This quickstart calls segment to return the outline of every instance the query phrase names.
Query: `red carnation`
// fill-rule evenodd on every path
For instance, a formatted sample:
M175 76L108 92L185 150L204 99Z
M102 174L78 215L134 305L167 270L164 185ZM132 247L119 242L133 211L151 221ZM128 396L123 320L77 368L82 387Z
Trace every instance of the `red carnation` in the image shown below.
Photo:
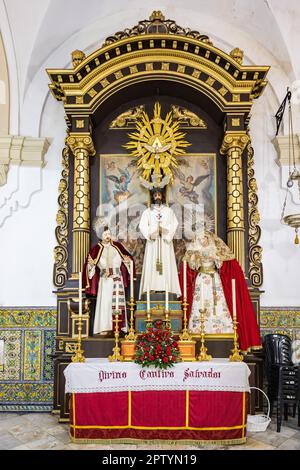
M163 358L163 362L166 362L164 363L168 362L168 359L165 355Z
M154 359L155 359L153 355L152 355L149 357L150 361L154 361Z
M174 348L178 346L176 341L173 341L172 343L172 347L174 347Z
M176 359L176 356L172 356L172 361L176 361L177 357Z

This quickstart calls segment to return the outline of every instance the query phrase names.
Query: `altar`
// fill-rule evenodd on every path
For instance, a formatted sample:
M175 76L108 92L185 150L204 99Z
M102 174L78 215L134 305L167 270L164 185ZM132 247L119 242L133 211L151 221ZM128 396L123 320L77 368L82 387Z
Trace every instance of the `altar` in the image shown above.
M70 436L74 442L112 442L131 443L137 441L152 441L196 443L240 444L246 442L246 428L250 370L245 362L230 362L225 359L215 359L210 362L192 362L178 363L168 370L162 370L158 368L141 368L138 364L121 362L110 363L104 359L90 359L83 363L71 363L64 371L66 382L65 393L70 394Z
M262 271L257 188L249 123L253 101L262 94L269 66L243 65L243 52L237 47L230 52L220 51L207 36L185 29L155 10L150 17L124 33L110 36L98 50L87 56L80 50L73 51L71 69L48 69L51 91L56 100L63 102L68 126L66 144L62 154L62 169L59 188L54 271L53 278L57 291L57 325L54 361L54 413L58 413L60 422L69 422L69 402L65 393L65 369L72 371L77 366L69 363L95 357L106 357L113 354L118 361L117 342L121 344L121 356L133 360L135 346L145 331L147 323L160 319L170 324L184 362L194 359L206 348L208 355L247 361L251 370L251 385L262 387L261 337L259 332ZM186 380L183 389L133 389L130 380L125 390L82 392L71 389L71 432L74 439L152 439L154 433L156 439L188 439L195 440L244 439L247 390L189 388ZM104 403L117 402L119 393L121 402L111 412L111 421L101 414L111 406L100 407L96 421L87 416L79 419L81 403L91 399ZM163 396L167 397L166 407L182 408L182 416L162 413ZM156 404L147 420L148 407L136 404L144 393L143 403L149 403L149 393ZM253 393L251 411L262 411L262 403ZM224 414L228 409L240 414L233 420ZM232 409L232 403L244 394L241 404ZM202 399L207 401L212 400L212 405L204 410ZM234 400L227 399L225 394L233 395ZM215 409L216 420L210 420ZM87 368L87 362L77 367Z

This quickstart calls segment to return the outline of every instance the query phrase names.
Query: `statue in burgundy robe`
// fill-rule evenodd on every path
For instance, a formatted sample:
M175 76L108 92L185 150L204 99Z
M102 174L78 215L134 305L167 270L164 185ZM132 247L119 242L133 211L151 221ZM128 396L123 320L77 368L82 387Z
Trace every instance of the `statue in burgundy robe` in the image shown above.
M94 334L105 334L108 332L113 331L115 326L113 317L113 313L117 308L120 313L119 320L120 318L119 328L124 332L128 332L127 324L126 305L125 290L130 284L130 268L132 257L121 243L112 240L110 232L108 229L103 232L102 240L96 245L91 248L84 266L82 284L87 296L97 297L95 312L93 331ZM134 264L133 266L133 274L135 277Z

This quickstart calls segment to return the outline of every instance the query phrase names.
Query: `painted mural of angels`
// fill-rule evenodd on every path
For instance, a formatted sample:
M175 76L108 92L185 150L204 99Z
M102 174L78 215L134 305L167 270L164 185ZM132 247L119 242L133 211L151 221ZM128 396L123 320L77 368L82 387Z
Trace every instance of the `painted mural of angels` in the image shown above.
M196 187L210 175L208 173L207 175L203 175L199 176L195 179L192 175L188 175L186 178L183 174L180 178L179 176L181 186L179 190L180 194L191 202L195 204L199 204L199 195L195 190Z
M113 194L115 203L119 204L123 201L129 198L131 194L128 187L134 176L135 172L134 171L131 175L127 166L126 168L118 168L119 176L111 174L106 176L106 178L114 183Z
M177 158L178 166L174 171L175 183L169 190L169 203L172 204L176 203L184 206L188 204L197 205L203 204L205 210L205 214L215 219L216 215L215 212L216 184L215 171L216 173L215 162L215 154L189 154Z

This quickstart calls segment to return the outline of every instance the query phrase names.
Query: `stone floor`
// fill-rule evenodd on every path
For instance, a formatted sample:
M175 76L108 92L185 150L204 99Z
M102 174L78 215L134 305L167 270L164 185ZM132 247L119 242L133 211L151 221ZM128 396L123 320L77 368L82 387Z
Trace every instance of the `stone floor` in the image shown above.
M197 449L236 450L300 450L300 428L297 427L296 419L289 418L288 422L284 422L280 433L276 433L276 425L274 417L266 432L249 433L246 443L242 445L228 446L217 446L207 445L203 446L171 445L122 445L76 444L71 442L68 432L68 424L58 424L58 418L54 415L46 413L0 413L0 450L73 450L77 449L84 450L133 450L137 449L144 450L193 450Z

